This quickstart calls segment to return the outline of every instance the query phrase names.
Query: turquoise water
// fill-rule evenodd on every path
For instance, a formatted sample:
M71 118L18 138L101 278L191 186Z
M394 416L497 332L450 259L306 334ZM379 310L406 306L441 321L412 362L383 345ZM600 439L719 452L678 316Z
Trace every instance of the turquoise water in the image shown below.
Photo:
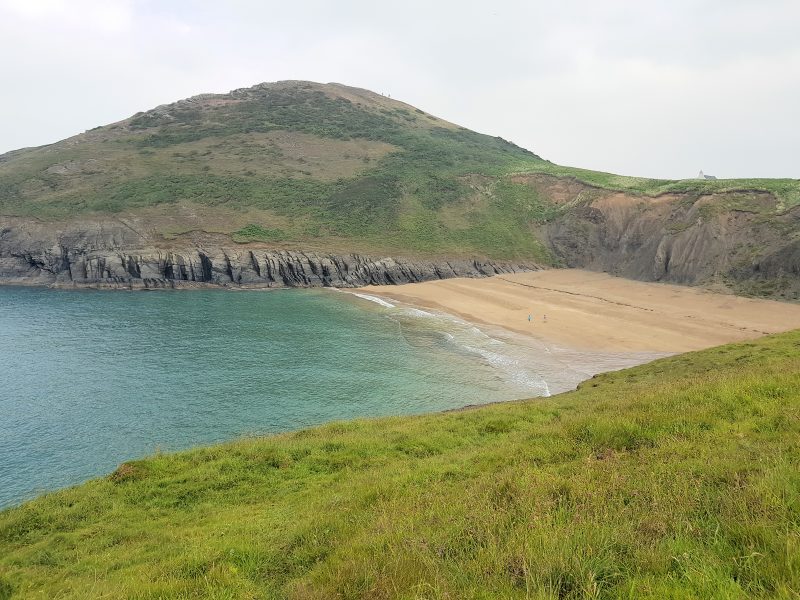
M465 323L413 309L383 305L340 292L321 290L130 292L0 287L0 506L13 504L42 492L108 473L124 460L252 435L274 433L345 418L428 412L546 393L547 389L538 373L503 354L506 345Z

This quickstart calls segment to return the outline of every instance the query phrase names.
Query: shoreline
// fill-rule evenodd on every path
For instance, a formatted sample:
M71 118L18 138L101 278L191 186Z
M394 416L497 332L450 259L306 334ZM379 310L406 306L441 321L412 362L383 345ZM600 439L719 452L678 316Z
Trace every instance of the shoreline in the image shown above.
M675 354L668 352L653 352L583 349L540 339L491 323L477 323L458 314L444 311L439 307L423 306L399 300L395 297L362 290L335 290L369 303L377 310L385 310L388 318L402 322L403 318L426 318L439 325L431 328L440 332L447 330L455 351L467 351L478 360L488 363L493 371L509 385L517 385L521 395L513 400L548 397L576 389L579 384L601 373L624 369L651 362ZM479 406L511 400L500 400L473 404ZM449 410L460 410L474 405L466 405ZM452 325L462 332L459 337Z
M573 269L561 269L499 275L472 279L459 278L393 286L368 286L348 291L456 316L477 326L497 328L543 344L555 345L579 352L607 352L672 354L697 350L800 328L800 305L770 300L754 299L713 292L700 288L622 279L603 273Z

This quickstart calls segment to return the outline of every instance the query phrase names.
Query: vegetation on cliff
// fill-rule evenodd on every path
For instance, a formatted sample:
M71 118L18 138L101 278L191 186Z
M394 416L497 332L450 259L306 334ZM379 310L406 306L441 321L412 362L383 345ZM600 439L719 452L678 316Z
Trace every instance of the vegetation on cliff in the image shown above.
M550 398L496 405L447 414L344 422L269 438L243 441L123 464L114 474L0 513L0 598L280 598L795 598L800 585L800 332L789 333L674 357L588 380L577 391Z
M60 219L77 215L117 214L188 202L209 207L224 215L250 211L254 222L228 231L238 241L266 240L355 239L375 247L392 247L420 253L450 252L550 260L547 252L530 230L541 213L541 200L531 193L523 199L498 185L495 178L543 161L528 151L502 140L454 126L402 103L362 90L336 85L286 82L256 86L222 95L201 96L138 114L131 118L46 147L15 152L0 158L0 214ZM482 201L464 178L471 175L485 177L493 202ZM447 218L455 210L457 219Z
M646 197L654 197L665 194L685 194L688 198L719 194L737 194L741 198L749 194L770 193L776 201L765 214L779 214L800 205L800 180L787 178L779 179L760 179L756 178L707 180L690 178L678 180L655 179L626 176L556 165L546 160L545 164L532 166L529 172L571 178L602 189L629 193ZM747 211L750 206L744 203L737 206L720 206L725 209L740 208ZM763 212L763 207L755 207L759 212Z
M618 192L645 199L666 193L683 193L683 204L711 194L709 214L749 211L768 221L800 204L800 182L789 180L662 181L612 175L555 165L505 140L464 129L408 105L365 90L334 84L291 81L260 85L223 94L199 96L153 109L48 146L16 151L0 156L0 215L59 221L109 216L122 218L143 217L143 230L169 238L196 231L226 235L232 243L253 243L402 254L528 259L541 263L568 264L570 258L553 251L545 226L582 213L603 193ZM555 178L565 185L577 181L583 188L567 198L552 193L548 181ZM664 229L669 235L680 223L665 222ZM758 193L770 194L767 203Z

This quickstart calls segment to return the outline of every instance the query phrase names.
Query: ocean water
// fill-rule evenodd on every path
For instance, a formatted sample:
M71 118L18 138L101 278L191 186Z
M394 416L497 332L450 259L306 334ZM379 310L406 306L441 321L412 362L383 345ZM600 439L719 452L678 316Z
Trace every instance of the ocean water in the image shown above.
M484 403L546 395L571 388L593 373L642 362L649 357L577 353L487 332L456 318L402 306L376 297L329 290L207 290L136 292L0 287L0 507L16 504L35 495L109 473L125 460L248 436L275 433L341 419L433 412Z
M531 369L510 362L499 366L483 353L500 345L469 325L408 308L401 308L330 290L227 291L223 290L132 292L0 287L0 507L12 504L41 493L108 473L124 460L247 436L286 431L338 419L429 412L487 402L547 394L546 384Z

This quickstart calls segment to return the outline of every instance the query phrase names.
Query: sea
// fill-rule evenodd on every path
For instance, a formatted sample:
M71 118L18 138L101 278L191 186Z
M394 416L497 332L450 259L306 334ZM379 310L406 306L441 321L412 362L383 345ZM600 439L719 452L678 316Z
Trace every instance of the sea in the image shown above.
M328 289L135 291L65 290L28 287L0 287L0 508L14 505L40 494L110 473L123 461L246 437L289 431L336 420L434 412L487 403L544 396L570 389L596 372L624 367L650 359L645 355L581 353L479 328L452 316L405 306L385 298Z

